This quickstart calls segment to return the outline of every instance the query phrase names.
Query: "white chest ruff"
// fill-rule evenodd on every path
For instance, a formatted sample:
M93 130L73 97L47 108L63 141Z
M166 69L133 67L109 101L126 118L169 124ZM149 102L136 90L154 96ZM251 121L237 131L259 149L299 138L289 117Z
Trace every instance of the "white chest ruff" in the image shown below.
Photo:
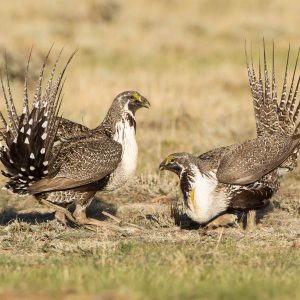
M116 189L122 186L134 175L137 163L138 149L135 136L135 131L134 126L130 126L129 122L123 120L118 122L116 126L116 132L113 139L121 144L123 149L121 161L115 171L112 173L108 183L105 189L107 191L111 191Z
M215 191L217 186L217 181L214 173L212 172L209 177L201 174L197 168L194 168L194 174L195 174L193 182L191 182L191 187L192 189L188 196L188 207L186 207L186 212L189 217L193 220L199 223L205 223L212 219L218 214L223 211L226 207L225 201L223 199L222 195L218 195Z

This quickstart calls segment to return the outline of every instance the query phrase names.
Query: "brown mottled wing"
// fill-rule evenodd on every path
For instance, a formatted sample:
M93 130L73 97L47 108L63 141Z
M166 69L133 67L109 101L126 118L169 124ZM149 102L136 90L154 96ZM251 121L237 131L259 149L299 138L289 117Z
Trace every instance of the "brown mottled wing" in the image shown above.
M85 185L99 180L106 176L115 170L121 160L122 150L122 146L118 143L110 139L105 135L97 135L97 137L93 137L83 138L72 143L67 147L65 147L59 155L57 165L60 165L59 170L55 176L42 179L32 185L29 189L30 192L34 194L48 191L69 189Z
M265 136L252 140L248 141L236 146L234 146L222 157L216 174L218 181L222 183L243 185L251 183L257 180L277 167L291 155L300 142L300 136L296 136L292 138L273 135Z
M202 154L198 156L198 161L197 159L199 169L205 174L207 174L211 171L213 170L217 170L219 165L220 161L228 149L231 150L229 149L233 146L225 146L227 147L222 147L213 149Z
M60 121L57 133L57 138L59 139L63 139L70 138L84 134L89 130L89 128L83 125L69 120L64 118L60 118Z

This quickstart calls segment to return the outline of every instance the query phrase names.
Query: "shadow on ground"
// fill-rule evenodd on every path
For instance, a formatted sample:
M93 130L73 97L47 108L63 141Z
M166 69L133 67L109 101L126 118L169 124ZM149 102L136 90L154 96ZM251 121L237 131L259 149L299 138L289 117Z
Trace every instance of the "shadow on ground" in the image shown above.
M1 211L0 216L0 225L6 225L16 220L21 221L19 222L24 222L32 224L41 223L49 221L54 220L54 212L40 212L36 211L30 212L19 213L13 208L6 208Z
M9 207L10 208L5 208L1 210L0 215L0 225L6 225L16 220L32 224L36 224L51 221L55 219L55 215L54 211L50 210L45 210L44 208L38 209L32 209L31 212L29 208L25 211L17 211L16 209ZM107 220L108 217L102 214L103 210L113 215L116 215L118 209L113 205L102 200L98 198L94 198L91 203L87 210L87 216L90 218L94 218L102 221ZM75 205L71 205L68 209L72 212L75 208Z

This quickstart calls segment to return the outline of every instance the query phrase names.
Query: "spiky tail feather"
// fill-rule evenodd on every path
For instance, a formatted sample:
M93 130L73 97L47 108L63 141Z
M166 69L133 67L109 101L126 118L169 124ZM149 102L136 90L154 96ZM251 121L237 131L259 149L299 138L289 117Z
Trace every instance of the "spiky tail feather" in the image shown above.
M29 109L28 100L28 71L31 53L28 60L25 76L23 106L22 114L19 117L16 111L10 87L9 79L7 74L7 89L6 91L1 75L1 83L6 105L9 122L8 123L0 112L0 118L5 128L0 133L2 139L4 143L0 148L0 159L6 169L1 173L10 179L5 186L8 189L17 194L28 194L27 189L33 182L37 181L55 171L52 167L59 151L59 149L54 150L54 144L59 124L61 118L58 115L62 97L63 80L66 69L75 53L71 55L55 82L53 80L60 54L53 67L48 80L44 94L42 96L42 81L47 60L52 49L50 49L41 68L40 74L31 110Z
M300 133L300 123L298 119L300 112L300 102L297 103L297 97L300 81L300 75L296 79L296 74L297 70L300 48L298 50L297 56L293 71L289 91L287 81L289 60L290 58L290 46L289 46L285 70L281 96L279 102L277 99L277 88L275 74L274 51L274 44L273 42L272 57L272 83L270 86L267 64L265 47L265 43L263 39L264 81L262 78L261 73L261 65L259 62L258 77L257 79L253 64L252 54L251 56L251 67L248 61L247 49L245 43L245 50L247 70L248 74L250 87L252 95L256 121L257 129L257 135L283 133L291 137ZM296 165L296 161L300 150L299 146L294 152L282 165L282 167L293 169Z
M279 101L277 99L277 88L275 74L274 51L274 45L273 43L272 62L272 84L270 84L266 57L265 44L263 40L263 51L264 79L262 79L261 72L261 65L259 62L258 79L253 66L252 54L251 57L251 67L248 61L248 57L246 47L245 47L247 71L248 71L249 83L251 89L257 126L257 134L260 135L268 133L274 133L280 131L285 133L290 136L297 134L300 129L298 118L300 111L300 103L296 104L300 80L300 76L296 79L296 74L300 49L299 48L293 72L289 92L287 82L289 58L290 54L290 46L288 52L281 97Z

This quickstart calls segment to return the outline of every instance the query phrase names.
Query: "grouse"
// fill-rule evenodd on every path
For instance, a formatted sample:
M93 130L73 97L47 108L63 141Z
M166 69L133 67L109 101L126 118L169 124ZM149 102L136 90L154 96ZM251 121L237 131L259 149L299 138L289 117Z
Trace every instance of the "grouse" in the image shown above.
M50 206L55 209L57 219L66 224L68 220L77 224L89 226L112 226L86 216L86 209L97 191L110 192L124 185L134 174L137 165L138 147L136 141L136 111L143 107L149 108L150 104L148 100L136 91L125 91L115 97L102 123L94 129L90 129L82 125L63 118L58 113L61 105L64 74L74 54L71 55L65 66L55 80L55 75L59 58L56 61L51 71L43 93L42 82L44 76L46 63L50 50L41 68L36 90L33 96L32 108L29 104L28 87L28 72L30 55L27 64L24 88L23 110L21 114L17 113L11 91L8 75L6 89L1 76L3 92L7 110L8 120L0 113L1 120L4 126L0 133L2 141L0 152L0 159L6 169L1 173L9 179L5 186L8 190L20 195L32 195L41 202ZM76 204L73 214L67 208L72 203Z
M180 182L180 187L183 194L183 201L186 214L194 221L200 224L205 224L230 211L240 211L247 212L266 207L274 193L278 190L282 176L287 171L291 171L295 168L300 146L300 127L298 120L300 105L297 101L297 95L300 78L295 79L299 54L299 48L290 87L287 89L287 78L290 48L288 54L281 98L277 101L277 91L274 66L274 43L272 58L272 78L269 79L265 47L263 43L264 52L263 59L264 68L262 73L260 61L259 62L258 73L253 66L253 59L250 66L245 45L246 62L256 121L257 137L239 144L214 149L198 156L188 153L173 153L161 162L160 170L168 170L178 175Z

